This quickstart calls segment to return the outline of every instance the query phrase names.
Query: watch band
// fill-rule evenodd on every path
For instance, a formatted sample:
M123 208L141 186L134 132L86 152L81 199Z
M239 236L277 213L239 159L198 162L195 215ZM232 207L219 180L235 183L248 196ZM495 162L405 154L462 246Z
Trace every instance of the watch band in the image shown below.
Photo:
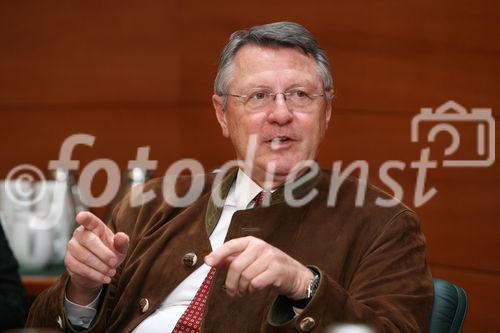
M319 285L320 277L320 275L313 271L313 272L315 275L314 276L309 283L308 287L307 288L307 296L306 294L307 299L311 299L314 295Z

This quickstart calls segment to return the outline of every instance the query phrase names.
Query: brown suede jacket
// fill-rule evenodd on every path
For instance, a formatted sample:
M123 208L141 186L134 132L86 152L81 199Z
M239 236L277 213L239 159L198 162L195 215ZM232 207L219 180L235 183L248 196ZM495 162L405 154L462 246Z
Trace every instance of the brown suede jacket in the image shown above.
M299 187L294 193L296 198L302 197L315 188L318 193L309 204L301 207L291 207L283 200L283 189L276 190L269 206L238 211L233 215L226 240L247 236L258 237L287 253L305 265L316 268L320 275L320 283L316 293L301 314L294 316L290 302L270 288L241 298L230 298L224 290L226 269L217 269L206 304L201 332L324 332L331 325L337 323L366 323L379 332L427 332L432 307L433 293L432 279L425 257L425 242L416 214L401 204L387 209L375 205L375 198L389 196L368 185L363 207L354 206L358 182L351 178L345 180L339 189L335 206L327 207L330 184L330 171L321 171L316 177ZM152 181L143 189L156 191L156 199L132 209L127 196L115 211L110 227L116 231L123 231L131 237L129 251L117 274L103 291L97 315L88 332L130 332L142 321L155 311L175 287L202 264L204 256L212 252L208 236L214 229L222 209L215 206L210 196L213 175L207 175L202 196L187 208L173 208L163 201L161 178ZM64 295L69 276L65 272L58 282L39 296L31 308L27 326L61 328L68 332L75 331L66 318L63 303ZM223 197L227 194L236 174L232 171L219 186ZM188 191L192 179L185 177L177 181L177 192L179 196ZM195 253L198 259L192 267L182 260L186 253Z

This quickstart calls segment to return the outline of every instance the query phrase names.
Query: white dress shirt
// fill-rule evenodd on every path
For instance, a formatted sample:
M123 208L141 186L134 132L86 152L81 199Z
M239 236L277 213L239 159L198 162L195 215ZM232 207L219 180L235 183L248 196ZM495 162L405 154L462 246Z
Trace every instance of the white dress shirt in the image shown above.
M138 333L160 333L171 332L174 328L177 322L189 305L210 270L210 266L203 264L178 285L167 297L162 303L159 308L136 327L133 332ZM233 215L238 210L248 209L252 202L253 198L263 189L251 179L240 169L238 172L236 180L232 185L224 204L222 213L216 226L209 238L211 245L213 251L223 244ZM88 328L92 319L96 314L96 309L100 294L95 300L86 306L81 306L72 302L65 298L65 308L68 319L72 324Z

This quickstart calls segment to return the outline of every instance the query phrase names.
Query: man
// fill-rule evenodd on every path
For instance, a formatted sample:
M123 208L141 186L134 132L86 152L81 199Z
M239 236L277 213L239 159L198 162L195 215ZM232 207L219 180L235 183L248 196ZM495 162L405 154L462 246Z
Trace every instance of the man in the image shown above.
M89 212L76 216L79 225L69 243L65 262L68 272L52 287L39 297L30 312L29 325L62 327L69 331L77 328L97 332L270 332L323 331L333 323L366 323L380 332L414 332L427 330L433 295L431 276L425 258L425 241L414 213L400 204L390 208L376 207L375 198L385 195L370 186L362 208L355 205L357 181L349 178L340 187L335 205L327 205L330 181L329 171L318 171L313 164L303 162L315 159L331 115L332 83L327 57L309 32L298 24L282 22L259 26L233 34L221 55L213 99L216 115L224 136L230 139L239 160L248 160L211 187L215 175L207 175L202 196L188 207L177 207L162 199L162 180L153 180L143 190L156 192L156 199L136 208L130 207L127 197L115 211L111 224L107 226ZM175 183L178 196L183 196L190 190L192 179L184 176ZM300 205L290 205L290 197L307 202ZM217 203L219 195L223 199L221 207Z

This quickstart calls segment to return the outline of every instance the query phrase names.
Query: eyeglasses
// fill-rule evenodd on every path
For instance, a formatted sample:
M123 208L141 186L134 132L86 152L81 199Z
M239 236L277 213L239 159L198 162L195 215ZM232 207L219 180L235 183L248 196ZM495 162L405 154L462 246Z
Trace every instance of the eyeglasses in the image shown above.
M312 104L315 98L322 97L326 94L315 93L317 94L311 93L301 89L295 89L282 92L273 92L262 90L243 95L237 94L223 94L220 96L232 96L241 99L246 107L251 110L257 110L269 107L276 99L277 95L283 95L286 104L289 108L298 107L303 108Z

